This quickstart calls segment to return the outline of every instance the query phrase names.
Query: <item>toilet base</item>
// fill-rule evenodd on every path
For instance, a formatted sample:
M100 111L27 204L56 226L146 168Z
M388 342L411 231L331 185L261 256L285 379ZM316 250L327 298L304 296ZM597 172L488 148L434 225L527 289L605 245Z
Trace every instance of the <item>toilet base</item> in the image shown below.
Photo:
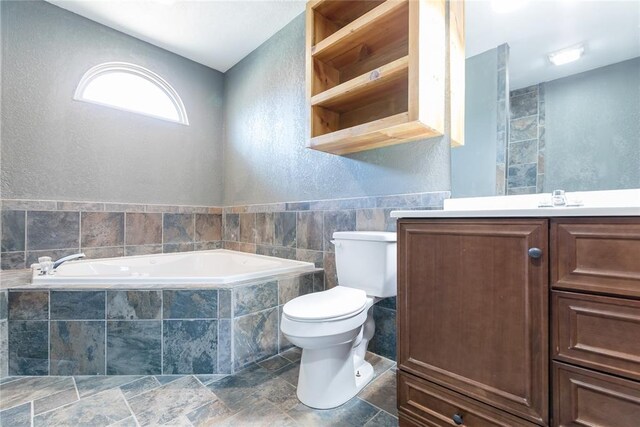
M330 409L342 405L355 396L373 379L374 372L371 364L362 360L357 368L354 367L354 350L351 342L342 345L321 349L303 349L297 392L297 396L302 403L314 409Z

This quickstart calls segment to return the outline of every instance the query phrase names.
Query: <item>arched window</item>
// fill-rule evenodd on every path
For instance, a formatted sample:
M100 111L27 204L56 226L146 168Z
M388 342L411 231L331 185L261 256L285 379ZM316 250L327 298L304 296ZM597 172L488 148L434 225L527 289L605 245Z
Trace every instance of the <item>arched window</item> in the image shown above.
M160 76L145 68L137 65L119 62L110 62L98 65L88 70L82 78L75 92L74 99L146 115L153 117L188 125L188 119L183 103L175 90Z

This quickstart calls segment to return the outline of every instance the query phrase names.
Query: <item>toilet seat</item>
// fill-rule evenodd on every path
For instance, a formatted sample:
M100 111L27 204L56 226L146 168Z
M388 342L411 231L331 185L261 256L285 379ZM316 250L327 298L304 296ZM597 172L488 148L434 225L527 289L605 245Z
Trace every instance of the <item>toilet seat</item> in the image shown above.
M290 319L299 322L323 322L339 320L355 316L364 310L367 305L367 296L365 291L343 286L338 286L331 289L302 296L295 298L284 305L283 310L283 314Z

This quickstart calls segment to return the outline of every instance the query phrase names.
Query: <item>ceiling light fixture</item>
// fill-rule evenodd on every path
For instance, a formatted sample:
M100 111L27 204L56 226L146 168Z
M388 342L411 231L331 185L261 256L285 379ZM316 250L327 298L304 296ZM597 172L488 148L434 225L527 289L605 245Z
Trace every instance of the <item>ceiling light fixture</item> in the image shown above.
M583 43L578 45L567 48L554 52L548 54L549 61L553 64L557 66L566 64L577 60L583 55L584 51L584 47Z
M495 12L500 13L508 13L519 9L525 5L529 0L491 0L492 7Z

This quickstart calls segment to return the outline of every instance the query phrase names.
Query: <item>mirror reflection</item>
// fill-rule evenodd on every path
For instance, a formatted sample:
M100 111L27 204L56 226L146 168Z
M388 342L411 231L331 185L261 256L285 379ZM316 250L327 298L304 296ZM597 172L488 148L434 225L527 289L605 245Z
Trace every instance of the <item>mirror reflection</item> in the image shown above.
M555 189L582 191L640 187L640 1L514 1L492 0L466 3L467 33L465 146L452 149L452 196L457 197L526 194L549 192Z

